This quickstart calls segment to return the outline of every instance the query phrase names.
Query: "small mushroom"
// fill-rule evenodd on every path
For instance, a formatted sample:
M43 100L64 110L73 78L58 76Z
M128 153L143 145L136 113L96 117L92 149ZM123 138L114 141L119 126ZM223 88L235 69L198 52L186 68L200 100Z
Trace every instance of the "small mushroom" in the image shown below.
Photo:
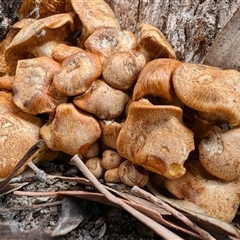
M134 50L130 50L132 51L124 52L119 52L114 54L108 58L103 61L103 69L102 73L104 81L111 86L121 90L126 90L130 88L136 81L138 75L146 63L145 57L139 52Z
M85 46L83 45L86 39L97 29L103 27L111 27L120 30L120 25L114 13L107 3L103 0L98 0L98 2L85 0L77 1L79 0L71 0L72 6L74 10L78 15L78 16L81 21L83 26L82 33L80 39L80 47L81 47Z
M178 198L186 200L190 202L194 203L205 211L209 215L222 220L230 223L236 214L239 206L240 198L239 180L233 181L225 181L217 178L212 175L205 170L199 161L195 160L191 161L187 161L185 165L187 170L185 175L178 179L173 180L165 179L164 184L168 191Z
M58 105L63 102L67 102L67 97L62 96L56 89L53 84L53 79L54 73L60 69L60 64L48 57L39 57L31 59L19 60L18 62L15 79L13 83L14 103L21 109L25 112L35 115L41 113L53 113Z
M76 108L72 103L64 103L59 105L56 109L56 113L54 118L51 122L47 123L40 129L40 133L47 146L54 151L61 151L66 153L70 155L81 154L85 153L90 146L96 141L98 140L101 134L101 130L99 125L96 119L89 114L81 110Z
M86 51L88 51L99 56L103 63L103 60L113 55L114 53L126 51L137 50L138 48L138 43L136 37L131 31L125 30L122 31L118 29L109 27L103 27L105 28L100 28L93 32L88 38L85 42L84 44L86 48Z
M54 47L64 40L69 33L73 30L73 20L71 15L66 13L58 14L41 19L37 20L31 24L21 29L14 38L11 43L6 50L5 54L5 58L8 66L10 75L14 75L18 60L23 59L42 56L47 56L51 57Z
M100 120L98 121L101 128L101 139L104 145L113 149L116 149L116 144L117 138L121 128L122 128L123 123L118 123L117 121L111 120Z
M131 161L135 164L140 165L151 171L165 176L166 177L171 179L178 178L185 174L185 169L183 165L189 154L194 148L193 134L182 122L182 111L179 107L164 105L152 105L147 99L144 99L134 102L130 105L127 118L118 136L117 143L117 150L121 156Z
M123 161L122 157L120 156L116 150L111 149L107 149L103 151L101 161L101 166L106 170L114 168L121 166L120 165Z
M83 157L87 159L99 156L101 148L100 150L100 146L99 141L97 141L95 142L89 147L85 153L83 153Z
M40 139L39 130L43 123L41 119L37 117L23 112L13 103L12 94L8 92L0 91L0 178L4 178L8 176L11 171L28 150L31 147Z
M119 168L117 167L115 168L106 170L104 174L104 180L108 183L118 183L122 182L120 177L118 171Z
M173 71L173 86L176 93L180 100L189 107L200 112L205 112L205 117L210 117L209 119L215 118L223 122L228 121L231 126L236 126L240 124L240 73L235 70L223 70L205 65L190 63L182 63Z
M92 157L94 158L89 158L85 163L85 164L87 167L91 172L97 179L101 178L104 174L105 171L103 167L102 167L100 163L101 159L97 157Z
M60 43L53 49L52 54L52 58L56 61L60 63L61 63L68 57L74 54L78 53L82 53L86 52L82 49L78 47L74 46L70 46L66 44L62 43Z
M99 118L108 120L117 118L122 112L124 108L124 106L128 100L128 95L125 93L121 91L111 87L108 85L103 81L99 79L95 81L94 81L90 88L82 95L75 97L73 101L76 106L86 111L95 115Z
M158 97L160 99L154 99L157 100L159 104L164 104L164 105L168 104L172 105L181 106L182 104L176 95L173 88L172 83L172 76L173 72L181 63L180 61L173 59L167 59L161 58L163 59L159 59L153 60L145 65L145 66L142 70L139 75L133 91L133 99L134 101L138 100L142 98L150 97L150 96L154 98Z
M99 57L90 53L86 52L80 52L66 58L62 63L62 67L59 71L55 73L54 77L53 82L58 91L62 94L68 96L75 96L84 93L97 78L101 75L102 67Z
M199 159L203 166L208 172L217 177L226 180L235 180L240 177L240 162L239 155L240 157L240 152L238 144L240 140L240 128L235 128L227 131L220 128L216 126L213 126L206 135L203 139L198 146L199 152Z
M118 168L118 174L121 180L121 182L128 186L132 187L136 186L140 187L144 187L147 184L148 180L148 173L145 169L137 170L141 168L141 167L138 166L138 169L137 168L131 161L125 160L125 161L121 163L121 164Z
M176 56L175 52L172 47L169 43L166 38L161 31L152 25L146 24L141 24L140 27L140 44L142 48L141 51L144 54L147 61L148 62L154 59L159 58L167 58L176 59Z

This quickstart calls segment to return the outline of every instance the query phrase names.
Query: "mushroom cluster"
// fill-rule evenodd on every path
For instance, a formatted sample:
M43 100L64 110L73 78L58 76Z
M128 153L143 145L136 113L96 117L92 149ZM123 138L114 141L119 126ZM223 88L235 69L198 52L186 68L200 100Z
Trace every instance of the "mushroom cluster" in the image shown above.
M199 64L181 62L177 60L175 52L159 29L151 25L142 24L139 29L139 38L130 31L122 29L112 10L104 0L99 0L97 5L93 1L61 0L54 0L49 8L48 1L42 1L36 9L23 1L19 13L20 19L0 44L3 53L0 57L0 81L1 115L0 142L1 146L0 163L1 168L0 177L5 177L16 164L20 157L37 139L42 138L50 151L82 156L86 165L97 178L104 177L106 182L122 182L129 186L145 186L148 181L148 173L163 175L165 187L176 197L190 201L198 205L208 214L229 222L234 218L240 201L239 177L240 173L240 153L238 149L240 118L240 73L235 70L226 70ZM207 200L216 198L218 186L223 189L233 186L233 193L224 189L220 199L219 211L213 211L215 202ZM16 149L7 158L6 154L9 144L14 145ZM227 215L224 211L232 213Z

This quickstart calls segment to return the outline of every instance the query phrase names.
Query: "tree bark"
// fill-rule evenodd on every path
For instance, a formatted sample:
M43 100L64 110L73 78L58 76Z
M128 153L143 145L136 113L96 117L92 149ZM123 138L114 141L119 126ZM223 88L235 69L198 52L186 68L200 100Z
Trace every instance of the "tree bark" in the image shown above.
M129 29L137 34L140 23L148 23L154 25L162 31L175 50L179 60L190 62L201 62L218 32L227 22L239 5L240 4L240 0L157 0L133 0L129 1L125 0L105 0L113 10L118 18L123 29Z

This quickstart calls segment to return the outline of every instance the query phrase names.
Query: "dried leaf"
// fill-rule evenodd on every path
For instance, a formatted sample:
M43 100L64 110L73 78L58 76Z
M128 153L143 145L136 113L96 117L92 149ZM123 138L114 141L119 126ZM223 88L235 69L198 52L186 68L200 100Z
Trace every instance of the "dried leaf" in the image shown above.
M82 210L81 209L81 205L74 200L74 198L68 197L64 197L62 201L61 216L56 224L56 225L51 235L52 236L60 236L64 235L68 233L72 230L76 228L84 219L84 215Z
M227 23L221 30L218 34L213 42L211 47L208 53L207 53L203 62L203 64L209 65L217 67L224 69L229 69L234 68L232 69L240 70L240 33L239 29L240 19L240 7L239 7L232 16Z

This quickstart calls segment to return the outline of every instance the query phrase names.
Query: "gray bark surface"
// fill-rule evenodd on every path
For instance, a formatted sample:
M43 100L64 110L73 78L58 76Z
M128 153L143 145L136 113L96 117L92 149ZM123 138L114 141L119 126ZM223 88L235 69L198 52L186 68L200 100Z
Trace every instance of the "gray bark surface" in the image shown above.
M120 22L123 29L128 29L138 34L138 28L141 23L146 23L154 25L161 30L173 47L179 60L190 62L201 62L218 32L227 22L239 5L240 4L240 0L160 0L133 0L129 1L125 0L105 0L112 8Z

